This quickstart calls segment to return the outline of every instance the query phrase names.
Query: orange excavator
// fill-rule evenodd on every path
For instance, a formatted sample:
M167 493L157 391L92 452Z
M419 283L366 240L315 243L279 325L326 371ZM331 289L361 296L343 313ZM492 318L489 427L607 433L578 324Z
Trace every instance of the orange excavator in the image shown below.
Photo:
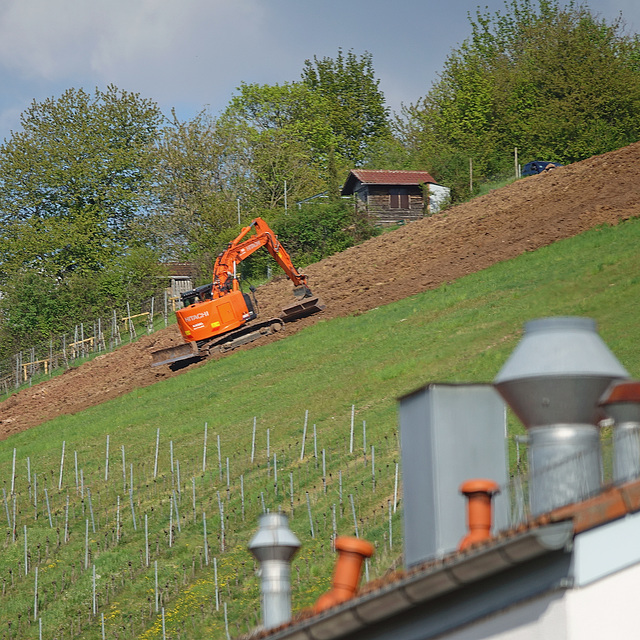
M307 276L299 272L294 266L289 255L278 240L275 234L263 219L255 218L249 226L243 228L240 233L217 258L213 270L213 282L182 294L183 309L176 311L178 326L186 343L152 352L152 367L166 364L177 368L206 357L217 351L227 351L267 335L283 330L286 323L321 311L324 307L318 298L313 296L307 284ZM265 247L294 284L294 295L299 301L284 308L279 317L257 321L257 305L255 297L241 291L237 265L261 247Z

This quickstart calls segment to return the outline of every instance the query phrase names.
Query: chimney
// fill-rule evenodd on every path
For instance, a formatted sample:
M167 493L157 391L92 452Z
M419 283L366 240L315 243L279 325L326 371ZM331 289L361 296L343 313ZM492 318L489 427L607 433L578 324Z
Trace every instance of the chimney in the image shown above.
M263 625L265 629L275 628L291 619L291 610L290 561L300 547L300 542L288 526L288 520L286 516L280 513L267 513L261 515L259 521L259 530L249 544L249 550L261 564L261 593Z
M608 417L614 421L613 440L613 482L619 484L635 479L640 475L640 381L626 381L614 383L610 386L601 398L599 404Z
M463 550L475 543L491 538L492 516L492 497L499 492L499 487L497 483L491 480L483 479L473 479L464 482L460 488L460 492L467 497L467 521L469 532L460 543L458 549Z
M465 517L466 500L459 492L460 485L471 477L490 479L501 486L506 485L509 479L506 449L506 405L491 384L446 384L432 383L401 398L399 412L403 485L404 544L405 564L409 568L456 550L461 539L467 532ZM506 528L510 522L508 501L504 495L499 495L494 502L494 519L496 528Z
M318 613L351 599L355 594L359 583L362 565L365 559L373 555L374 549L373 544L358 538L341 536L335 539L335 548L339 555L336 565L332 582L332 589L320 597L314 606L314 612Z
M598 335L595 322L591 318L573 317L549 317L528 322L522 339L495 379L494 385L527 429L529 437L529 495L531 512L534 516L582 499L599 491L601 479L601 460L598 426L599 410L598 399L612 381L628 378L628 374Z

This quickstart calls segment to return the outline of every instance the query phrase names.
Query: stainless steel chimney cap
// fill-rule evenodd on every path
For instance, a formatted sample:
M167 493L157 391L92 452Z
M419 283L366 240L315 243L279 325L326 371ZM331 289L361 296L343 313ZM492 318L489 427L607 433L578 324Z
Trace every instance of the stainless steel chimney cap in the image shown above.
M526 323L523 338L496 377L494 384L498 385L509 381L542 376L603 376L613 379L628 378L629 374L616 358L598 334L596 322L592 318L559 316L533 320Z
M266 513L259 516L259 529L248 545L249 550L259 561L270 560L279 560L286 561L292 558L301 545L299 540L288 526L288 517L281 513Z

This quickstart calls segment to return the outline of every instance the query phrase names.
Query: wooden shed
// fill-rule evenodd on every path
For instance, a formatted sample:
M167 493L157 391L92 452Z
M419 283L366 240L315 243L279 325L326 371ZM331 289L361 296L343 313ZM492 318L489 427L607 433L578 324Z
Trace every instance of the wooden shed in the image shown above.
M354 195L357 208L374 218L377 224L388 225L412 221L438 211L442 202L449 196L449 189L438 184L427 171L378 170L365 170L355 169L350 172L341 192L343 196Z

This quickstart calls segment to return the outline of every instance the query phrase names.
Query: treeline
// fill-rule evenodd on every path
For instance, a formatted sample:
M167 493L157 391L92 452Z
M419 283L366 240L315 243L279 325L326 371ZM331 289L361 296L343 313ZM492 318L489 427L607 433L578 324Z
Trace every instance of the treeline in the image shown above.
M448 57L438 79L421 100L390 115L369 54L338 51L337 57L307 60L297 81L276 85L241 84L224 111L215 115L205 110L189 121L162 114L155 102L112 86L91 94L79 88L30 106L21 116L21 128L0 146L0 357L64 331L72 323L99 317L105 310L147 299L164 286L162 262L194 262L206 281L215 256L246 222L259 215L268 219L300 266L369 237L376 230L339 198L339 189L350 168L423 169L451 188L454 202L470 196L468 161L473 160L475 182L511 171L514 147L518 147L521 160L543 159L569 163L628 144L640 138L640 41L637 34L626 34L622 20L609 24L577 2L562 6L554 0L511 0L503 13L478 12L470 21L470 37ZM243 267L247 276L259 277L269 259L257 254ZM295 204L322 192L325 197Z

